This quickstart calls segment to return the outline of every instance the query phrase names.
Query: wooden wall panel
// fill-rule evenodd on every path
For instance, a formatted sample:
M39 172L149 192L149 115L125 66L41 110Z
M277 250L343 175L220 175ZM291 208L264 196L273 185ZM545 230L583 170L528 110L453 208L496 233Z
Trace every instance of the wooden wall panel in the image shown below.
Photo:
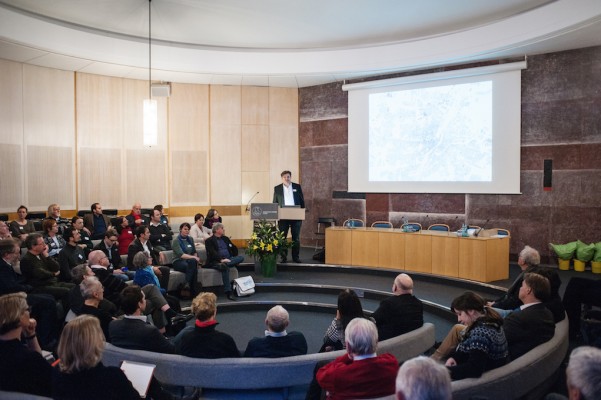
M151 208L157 204L168 204L167 198L166 179L165 173L166 169L165 151L161 149L154 149L144 148L139 150L131 149L126 150L126 178L128 183L126 194L126 203L132 205L136 202L140 202L143 208Z
M92 203L99 202L105 208L124 208L125 201L122 198L122 173L123 169L121 159L121 149L97 148L79 147L79 169L78 173L79 185L78 209L87 209Z
M8 61L0 60L0 189L0 212L15 212L17 207L26 201L24 190L25 174L26 170L23 160L23 120L22 77L22 64Z
M280 173L284 170L290 170L292 173L292 178L293 182L299 182L299 164L298 141L298 128L290 126L270 126L270 177L273 186L281 183Z
M23 144L23 109L22 64L8 61L0 59L0 143L5 144Z
M269 87L269 125L285 125L298 126L299 120L298 89L294 88L283 88Z
M241 124L258 125L269 125L269 88L265 87L261 87L243 86L241 92Z
M143 100L148 98L148 82L128 79L123 79L123 119L124 143L125 147L132 149L139 149L144 148L143 143ZM152 98L157 100L158 112L158 144L152 149L162 149L166 152L167 144L167 102L166 98Z
M27 190L29 194L28 208L32 210L40 209L45 210L49 204L58 203L64 210L75 209L74 194L74 166L72 161L73 157L73 147L55 147L31 145L27 147L28 166L27 183Z
M2 144L0 147L0 171L2 171L0 178L0 212L15 212L18 207L23 203L23 190L22 149L22 145L10 144Z
M187 205L191 206L199 204L206 204L208 201L208 190L209 188L207 176L207 155L206 151L171 151L171 172L172 176L171 183L171 200L170 204L180 206Z
M25 161L27 165L26 172L27 201L32 208L44 208L53 203L59 203L64 210L74 209L76 205L75 166L75 113L74 90L74 74L69 72L23 64L23 132L26 151Z
M212 85L210 88L210 116L211 126L225 124L241 124L241 86L226 86Z
M120 153L123 145L125 133L123 123L124 108L123 103L123 79L78 73L76 77L77 135L78 146L82 148L109 148L114 149Z
M219 126L212 126L211 133L211 148L220 150L210 154L210 172L211 176L210 191L210 200L211 204L229 205L241 205L241 158L240 125L221 125Z
M172 151L181 150L203 150L207 151L209 147L209 87L206 85L184 84L174 84L172 86L172 94L169 100L169 124L170 148Z
M273 188L270 183L269 172L242 172L242 191L241 204L246 205L254 195L255 196L252 200L253 203L261 203L272 202L273 198Z
M265 125L242 125L242 136L241 140L242 156L242 163L241 165L242 171L247 172L256 171L269 172L270 162L270 138L269 127Z

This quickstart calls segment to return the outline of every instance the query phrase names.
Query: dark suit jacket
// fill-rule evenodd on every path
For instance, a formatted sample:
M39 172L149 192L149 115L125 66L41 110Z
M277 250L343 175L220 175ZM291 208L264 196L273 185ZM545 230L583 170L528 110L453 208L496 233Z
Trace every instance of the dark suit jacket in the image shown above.
M294 201L295 205L300 205L301 208L305 208L304 196L303 195L301 185L295 183L291 183L293 192ZM285 205L284 200L283 184L280 184L276 186L275 185L274 190L273 203L278 203L281 208Z
M541 344L548 341L554 336L555 326L553 314L541 303L530 306L522 311L515 311L510 314L504 319L503 328L508 344L511 359L515 359L526 353Z
M133 264L133 259L136 254L141 251L145 250L138 237L133 241L132 241L128 248L127 266L134 271ZM159 252L155 250L150 241L147 241L146 244L148 248L153 259L153 265L159 265Z
M411 294L405 294L392 296L382 301L377 309L371 317L375 319L378 330L378 340L385 340L408 332L417 329L423 325L423 305L421 301Z
M27 283L35 288L39 287L56 285L58 281L57 276L54 274L60 270L59 264L55 260L50 257L45 257L41 254L39 259L29 251L23 257L21 261L21 271Z
M93 213L86 213L83 218L84 220L84 226L90 231L92 236L98 238L96 239L100 239L100 237L96 236L97 232L95 232L94 221L94 217ZM103 214L102 213L102 217L105 223L107 230L110 225L110 221L108 217ZM103 232L99 234L104 234L104 232Z
M174 354L175 350L173 343L164 337L156 327L138 319L123 318L118 320L113 320L109 325L110 338L113 345L123 348L129 349L150 351L160 353Z
M250 340L243 357L257 357L274 358L308 354L307 353L307 343L303 333L292 331L285 336L276 337L268 336L260 338L256 337Z
M16 273L11 265L6 262L3 258L0 258L0 295L11 293L20 292L31 292L32 287L23 283L22 277Z
M207 258L206 265L211 266L218 264L222 258L219 254L219 250L217 242L218 238L214 235L209 238L205 240L205 245L207 253ZM221 236L221 237L227 246L231 257L238 255L238 249L231 241L227 236Z

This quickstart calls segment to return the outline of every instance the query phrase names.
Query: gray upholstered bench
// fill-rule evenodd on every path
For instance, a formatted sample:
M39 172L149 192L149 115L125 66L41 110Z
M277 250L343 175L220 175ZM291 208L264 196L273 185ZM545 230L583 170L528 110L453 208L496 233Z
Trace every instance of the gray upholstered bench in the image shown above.
M279 358L243 358L199 359L176 355L161 354L144 351L122 349L107 343L102 360L105 365L118 366L124 360L156 364L155 377L165 384L229 390L270 389L279 389L308 384L312 379L314 367L318 361L331 360L345 353L340 351ZM435 329L433 324L426 323L420 328L408 333L378 343L378 353L391 353L401 362L419 355L431 348L435 340Z
M198 272L198 280L202 285L204 287L223 286L223 282L221 274L218 270L207 268L200 268ZM181 284L185 283L185 274L177 271L171 268L169 287L169 291L174 290ZM161 252L163 259L162 265L171 266L174 258L172 250ZM238 278L239 274L237 268L230 268L230 279L232 280ZM177 275L181 275L181 277Z

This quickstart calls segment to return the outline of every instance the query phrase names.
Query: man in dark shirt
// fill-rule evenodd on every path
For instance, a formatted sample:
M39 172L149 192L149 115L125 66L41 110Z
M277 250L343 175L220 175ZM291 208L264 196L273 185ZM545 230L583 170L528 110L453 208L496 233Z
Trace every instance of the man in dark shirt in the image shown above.
M67 243L63 250L59 253L58 260L60 267L60 280L66 282L71 282L72 277L71 274L71 270L78 265L86 262L86 256L83 249L78 244L81 236L79 232L73 225L65 229L63 237Z
M85 226L91 233L91 239L96 240L102 239L107 229L111 228L110 222L107 216L102 213L102 207L99 203L95 203L91 205L91 214L84 214L84 222Z
M47 348L51 349L58 340L58 330L57 309L56 302L53 296L46 294L31 294L32 287L24 283L21 276L15 272L13 265L18 265L21 252L18 241L12 239L0 240L0 296L11 293L24 292L27 294L27 302L31 309L31 314L37 321L37 326L36 330L40 344L43 348Z
M91 234L89 230L84 226L84 221L82 217L78 216L74 216L71 221L71 225L77 229L80 234L80 238L77 242L78 246L84 250L86 257L92 251L94 246L91 238Z
M265 337L261 338L256 337L250 340L244 354L245 357L262 357L273 358L307 354L307 343L303 334L295 331L287 332L286 329L289 324L289 314L282 306L278 305L270 309L267 314L265 322L267 329L265 332Z
M244 257L238 255L238 249L224 233L224 227L222 223L214 223L212 227L213 236L205 240L205 244L207 252L207 261L205 267L220 270L222 274L222 278L224 286L224 290L229 300L234 300L231 294L232 288L229 276L229 269L235 267L243 261Z
M132 285L123 289L121 293L121 308L125 314L123 319L112 321L109 326L109 330L112 343L116 346L129 349L150 351L155 352L173 354L175 350L173 343L166 339L156 326L151 325L147 322L147 318L143 313L146 307L146 299L144 294L140 287L136 285Z
M378 336L380 341L394 337L408 332L417 329L423 325L423 303L413 295L413 282L410 276L404 273L398 275L395 279L393 284L392 291L394 295L382 301L377 309L372 316L375 319L378 330Z
M161 213L158 209L154 209L149 226L150 236L150 241L157 251L171 250L171 242L173 235L168 225L162 223L161 218Z

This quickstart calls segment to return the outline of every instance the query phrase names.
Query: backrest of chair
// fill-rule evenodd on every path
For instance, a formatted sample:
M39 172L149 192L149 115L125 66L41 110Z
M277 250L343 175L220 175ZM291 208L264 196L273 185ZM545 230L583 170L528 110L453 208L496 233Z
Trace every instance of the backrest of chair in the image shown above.
M422 225L419 223L413 222L409 222L401 225L401 229L406 229L409 231L417 232L422 230Z
M82 217L86 214L91 213L91 211L89 210L80 210L77 212L77 216Z
M502 236L510 236L510 231L506 229L499 228L495 228L497 231L497 235Z
M28 215L27 219L32 219L30 220L37 219L44 219L46 216L46 212L29 212Z
M372 223L371 227L374 228L393 228L393 224L391 222L387 221L376 221Z
M428 227L428 230L443 231L450 231L450 227L448 225L444 224L433 224Z
M468 225L468 229L472 229L477 230L483 229L479 226L473 225Z
M118 210L116 209L103 209L103 214L107 216L116 216L118 214Z
M0 221L3 221L8 222L8 214L0 214Z
M332 217L319 217L317 222L319 223L317 224L328 224L332 226L335 226L336 224L336 219Z
M343 225L345 227L351 227L349 228L358 227L364 227L365 225L364 221L360 219L355 219L351 218L346 220Z

